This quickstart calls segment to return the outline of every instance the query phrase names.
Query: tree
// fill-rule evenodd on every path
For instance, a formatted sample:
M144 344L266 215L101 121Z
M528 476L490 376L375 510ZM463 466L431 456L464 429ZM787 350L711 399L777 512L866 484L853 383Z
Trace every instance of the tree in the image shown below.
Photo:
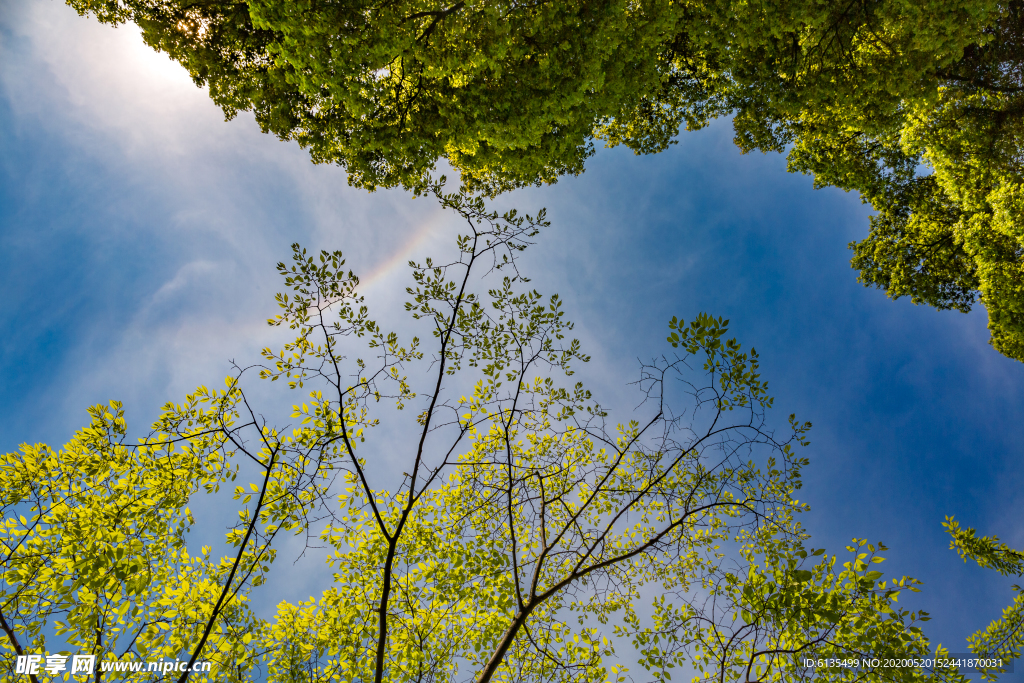
M838 574L834 558L806 550L797 494L806 460L795 453L810 426L791 417L786 436L777 437L768 418L772 403L755 352L726 337L728 321L705 315L688 324L673 319L668 342L679 351L643 366L638 386L644 401L632 419L610 426L609 415L572 376L575 364L587 361L556 296L545 298L527 286L516 257L545 223L543 218L488 212L482 201L434 187L430 191L465 223L450 262L413 264L407 312L429 331L431 343L384 331L372 319L340 251L311 256L295 244L292 266L278 265L291 292L277 296L283 312L269 323L289 326L297 336L280 351L264 350L264 365L236 368L220 392L201 387L180 404L168 404L149 436L131 442L119 403L91 409L92 421L62 451L27 445L2 460L3 513L0 606L7 653L41 653L56 641L122 664L160 658L188 661L178 680L249 680L260 671L268 681L624 680L624 667L613 659L617 642L631 639L656 675L691 661L731 670L764 660L759 680L796 674L800 656L928 651L914 616L894 605L900 590L916 590L912 579L886 584L872 567L880 558L859 554ZM282 603L270 621L251 613L248 592L265 582L281 532L299 533L330 548L335 577L320 597L295 605ZM216 495L221 485L242 478L232 494L240 507L224 559L188 553L185 534L195 521L187 505L201 491ZM248 384L253 375L309 392L290 416L298 425L273 427L250 402ZM406 449L368 452L384 427ZM142 674L122 669L96 673L96 680L145 680ZM199 659L217 664L213 672L191 671ZM649 617L644 594L661 593ZM722 643L724 625L746 625ZM15 678L8 659L2 680ZM920 679L920 671L891 676Z
M231 118L239 111L252 111L263 130L307 146L314 161L342 164L354 185L370 188L403 185L422 192L438 159L445 159L458 169L466 186L492 193L582 172L596 139L646 154L666 149L682 125L698 129L717 116L732 115L741 150L789 151L790 169L814 174L816 183L857 191L877 210L868 239L852 246L863 283L943 309L968 310L979 297L988 309L993 346L1009 357L1024 360L1024 286L1020 159L1022 75L1021 2L986 0L900 2L885 0L771 3L579 0L544 3L437 2L422 0L336 4L279 0L160 0L67 0L75 9L111 23L135 21L148 44L180 62Z
M189 447L175 448L180 440L167 431L126 446L126 425L120 403L90 407L91 425L79 431L60 452L41 445L23 445L20 452L5 454L0 469L3 496L2 575L0 582L0 625L4 631L3 650L11 655L46 654L48 643L61 642L104 661L175 658L193 646L224 672L216 676L198 675L196 680L230 680L234 660L243 652L243 640L256 623L243 594L228 573L262 573L251 543L240 544L241 562L212 563L208 547L198 556L189 554L184 535L194 522L186 504L201 486L213 490L236 475L223 458L198 456L191 446L216 450L217 435L190 430ZM197 405L204 400L219 404L224 397L201 391L173 413L204 415ZM16 681L14 657L4 657L3 681ZM106 680L142 680L142 675L104 674ZM40 679L30 672L32 683Z
M1013 602L1005 609L1001 618L995 620L984 630L980 630L967 639L971 652L983 660L996 660L997 664L980 667L983 680L994 681L1008 669L1005 664L1019 658L1024 648L1024 595L1019 585L1012 588L1017 592ZM952 538L950 548L956 551L966 561L972 558L980 567L993 569L1003 576L1024 576L1024 553L1009 547L994 536L978 536L973 528L963 529L955 519L948 517L944 525Z
M914 97L904 95L891 109L889 124L877 125L864 116L850 118L844 107L837 107L824 117L808 111L778 139L793 142L790 160L792 169L815 173L816 182L859 191L877 210L868 239L851 245L862 282L885 289L892 298L909 295L914 302L967 312L979 298L988 309L991 344L1006 356L1024 361L1024 240L1019 207L1022 73L1021 3L1011 2L998 6L974 44L965 45L959 59L934 67L929 77L930 87Z
M852 123L875 133L899 124L906 99L935 97L941 75L962 64L963 50L986 44L985 31L1009 11L990 0L964 0L932 4L801 2L769 6L718 1L699 5L665 0L563 2L538 4L442 3L414 0L392 3L316 4L261 0L230 2L68 0L72 7L108 23L135 22L148 43L182 63L230 117L239 111L253 111L264 130L309 146L314 160L342 163L356 185L423 187L424 176L442 156L452 162L471 186L498 189L553 180L559 175L581 171L594 137L649 153L666 148L682 123L699 128L715 116L736 112L738 138L744 146L777 147L807 115L841 115L842 130Z

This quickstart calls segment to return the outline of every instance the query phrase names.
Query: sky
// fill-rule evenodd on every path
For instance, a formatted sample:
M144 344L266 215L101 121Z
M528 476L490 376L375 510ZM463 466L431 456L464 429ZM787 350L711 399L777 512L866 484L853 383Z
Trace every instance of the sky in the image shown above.
M856 196L833 189L813 190L811 178L787 173L783 156L738 153L728 120L698 132L684 132L668 152L643 158L623 149L599 150L581 176L501 197L494 206L532 212L546 206L551 224L523 260L539 291L558 292L592 361L583 375L605 403L628 405L639 361L667 352L667 321L707 312L730 319L732 335L759 351L781 426L789 412L814 423L803 497L813 508L803 519L817 546L839 551L853 536L889 545L886 573L915 576L925 585L907 604L932 612L925 631L954 651L965 651L964 638L999 615L1012 598L1011 581L963 562L950 549L941 524L947 515L1022 548L1024 365L1001 356L989 346L984 308L965 315L894 301L857 283L847 244L867 235L869 210ZM10 452L24 442L62 444L85 422L85 406L117 398L125 403L130 424L150 423L163 403L228 374L230 360L256 359L260 348L282 340L264 321L275 313L276 263L289 257L289 244L343 250L370 300L386 320L404 299L408 259L443 251L454 235L452 221L431 201L396 191L370 193L348 187L341 168L313 165L297 145L266 136L245 113L229 122L178 66L144 45L133 27L106 28L54 0L0 0L0 412L0 447ZM307 598L325 573L308 563L285 566L264 601Z

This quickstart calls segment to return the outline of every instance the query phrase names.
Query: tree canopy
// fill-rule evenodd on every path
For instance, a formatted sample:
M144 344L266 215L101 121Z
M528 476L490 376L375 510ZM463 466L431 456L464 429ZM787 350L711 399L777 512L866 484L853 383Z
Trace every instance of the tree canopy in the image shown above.
M439 159L452 163L468 187L492 193L580 173L597 140L650 154L667 148L682 126L694 130L718 116L733 115L737 143L744 150L789 151L790 169L814 174L816 183L855 190L876 209L868 238L851 246L862 283L942 309L968 310L979 299L988 310L993 345L1006 356L1024 361L1024 204L1020 160L1024 45L1020 0L842 0L747 3L734 0L564 0L542 3L416 0L336 2L277 0L68 0L69 4L106 22L136 22L148 44L178 60L230 118L240 111L252 111L263 130L307 146L314 161L342 164L354 185L370 188L401 185L421 191Z
M804 660L925 657L933 651L919 624L928 617L898 606L900 593L918 590L913 578L886 579L878 569L885 546L855 539L846 559L814 549L798 518L807 507L798 500L809 423L776 424L757 354L728 337L728 321L703 314L689 323L671 320L665 355L642 365L637 387L643 403L617 423L572 374L587 361L556 296L541 296L519 270L517 256L545 223L543 216L498 215L476 200L430 188L464 223L451 257L414 263L405 311L426 332L422 338L385 331L375 322L340 251L310 255L296 244L272 325L290 327L295 337L278 350L264 349L262 364L235 368L221 391L201 387L179 403L168 403L147 437L132 439L119 403L91 408L91 422L61 450L30 444L0 459L0 616L2 652L25 657L68 645L103 662L212 661L212 672L183 670L178 680L224 681L623 681L627 672L615 649L628 643L657 681L683 666L718 680L770 681L827 680L967 681L954 669L931 672L915 667L808 669ZM285 532L325 546L335 573L318 597L278 605L274 615L254 614L250 593L267 582ZM200 492L215 496L231 481L234 515L222 559L210 548L191 554L186 540ZM305 393L276 426L257 405L251 381ZM955 536L993 566L1018 572L1020 559L991 540ZM95 680L158 680L163 674L107 667ZM0 681L19 680L10 655L0 664Z

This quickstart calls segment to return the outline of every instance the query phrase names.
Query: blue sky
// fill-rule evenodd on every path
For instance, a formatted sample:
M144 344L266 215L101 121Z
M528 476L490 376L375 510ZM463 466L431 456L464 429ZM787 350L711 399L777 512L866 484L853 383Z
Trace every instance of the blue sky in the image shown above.
M805 497L813 509L805 521L818 545L837 550L854 535L890 545L886 573L909 574L925 582L910 604L933 612L927 631L954 651L965 650L963 638L998 615L1011 598L1010 581L961 562L949 548L941 526L945 514L1023 548L1024 365L1003 358L989 347L983 308L967 316L894 301L857 283L846 244L866 235L868 211L855 196L830 189L814 191L809 177L787 174L782 156L737 153L727 121L697 133L684 133L670 152L639 158L624 150L600 150L583 176L501 198L497 204L533 212L546 205L553 224L526 258L538 290L560 293L593 360L585 375L607 402L632 401L626 383L636 376L636 359L664 353L667 319L708 312L729 318L740 342L757 347L782 420L790 411L814 423ZM340 168L313 165L297 146L263 135L246 114L231 122L169 61L145 47L132 29L103 27L53 0L10 0L0 5L0 369L0 447L11 451L24 441L60 444L83 422L85 405L114 398L125 401L131 422L146 424L162 403L228 373L228 359L250 359L276 338L262 321L274 313L275 263L288 257L290 243L344 250L356 272L374 274L367 296L384 311L401 301L405 259L444 248L452 228L433 203L395 191L370 194L348 187ZM317 571L308 567L294 589L302 599L315 589Z

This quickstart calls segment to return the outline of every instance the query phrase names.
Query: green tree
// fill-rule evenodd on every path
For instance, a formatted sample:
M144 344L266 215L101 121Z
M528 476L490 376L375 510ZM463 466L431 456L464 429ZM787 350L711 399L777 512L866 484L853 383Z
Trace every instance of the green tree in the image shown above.
M1024 360L1024 239L1019 202L1021 177L1020 154L1024 43L1021 31L1021 3L1001 4L989 17L984 30L956 59L927 71L926 88L916 95L904 94L889 107L888 122L850 115L849 109L840 105L825 112L804 111L797 121L784 125L773 143L791 143L790 168L815 174L816 182L858 191L879 212L872 217L870 237L853 245L853 264L865 284L880 287L892 297L910 296L915 303L925 303L940 309L968 311L977 299L987 306L992 345L1010 358Z
M1006 664L1019 658L1024 648L1024 594L1020 586L1014 585L1013 589L1017 594L1011 604L1004 611L1002 617L995 620L985 629L979 631L968 638L969 650L980 658L987 660L1001 660L1004 666L987 666L981 668L983 680L994 681L1007 670ZM980 567L992 569L1004 576L1024 577L1024 553L1009 547L994 536L978 536L973 528L962 528L956 520L949 517L944 524L952 538L951 547L966 561L972 558Z
M789 151L790 169L814 174L817 183L857 191L877 209L869 238L853 246L862 281L919 303L965 311L979 298L988 309L993 346L1009 357L1024 360L1024 280L1020 152L1024 46L1020 0L925 0L802 0L764 4L719 0L700 3L676 0L563 0L553 3L436 2L432 0L340 3L281 0L67 0L76 9L110 23L136 22L148 44L178 60L231 118L239 111L252 111L263 130L307 146L314 161L340 163L353 183L368 188L403 185L422 192L438 159L450 161L468 187L495 192L581 172L596 140L646 153L666 149L682 125L698 129L717 116L732 115L741 150Z
M9 655L46 654L48 643L66 643L79 652L106 661L174 659L194 648L221 670L218 675L197 675L198 680L231 680L234 660L243 653L243 639L257 623L248 608L244 587L253 582L234 580L236 572L263 573L251 544L239 544L241 562L212 562L209 548L194 556L186 548L185 533L195 523L186 504L199 489L213 490L236 475L217 452L226 446L217 435L190 428L173 418L160 427L183 426L186 432L160 431L136 444L126 445L126 425L120 403L90 407L91 423L58 452L43 445L24 445L19 452L4 455L0 469L4 525L0 533L3 556L0 584L0 624L4 633L2 648ZM190 413L203 422L212 414L198 406L203 402L222 405L226 396L200 391L172 414ZM3 658L2 680L15 681L14 657ZM143 680L146 675L108 674L106 680ZM177 448L183 438L190 445Z
M1001 13L994 0L923 3L814 1L753 5L722 0L703 4L664 0L572 0L535 4L411 0L339 4L264 0L193 2L186 0L68 0L72 7L111 23L130 21L139 25L147 42L182 63L228 115L252 110L265 130L308 146L315 160L342 163L357 186L423 185L423 175L443 156L462 172L464 182L493 189L554 180L561 173L581 171L594 137L645 152L663 150L683 123L697 128L718 114L736 112L738 137L745 146L778 147L809 114L822 118L838 115L837 131L855 125L873 134L900 124L907 99L936 97L939 74L959 63L965 48L987 42L984 32Z
M800 657L928 652L917 617L895 606L900 590L916 590L913 580L883 581L874 547L835 570L836 558L806 551L797 494L806 460L796 454L810 426L792 417L780 437L769 419L771 404L756 353L727 338L728 321L703 315L688 324L672 320L668 342L677 351L642 366L638 387L644 402L629 419L615 423L573 374L575 365L587 361L556 296L542 297L518 270L518 255L545 224L544 218L489 212L480 199L445 193L436 185L429 189L465 226L450 261L413 263L406 309L431 343L385 331L372 319L340 251L311 256L295 244L292 265L278 265L291 291L277 296L282 313L268 322L297 334L282 350L264 349L264 365L235 369L221 392L200 388L180 404L168 404L149 437L130 442L120 405L92 408L93 422L60 451L30 445L2 460L3 513L0 603L6 653L39 653L62 641L104 660L209 659L218 667L209 673L182 672L178 680L348 681L624 681L615 645L630 639L659 679L681 664L764 680L805 676ZM280 603L272 620L251 613L248 592L266 581L281 532L299 533L328 546L335 576L320 596L298 604ZM194 524L188 501L232 481L239 512L224 559L189 554L184 533ZM292 426L271 426L252 405L247 382L255 375L308 393L291 414ZM884 679L917 680L925 674L912 669L874 672ZM96 680L144 680L143 674L107 672ZM853 670L828 676L852 680L863 674ZM7 657L2 680L16 679ZM644 604L651 591L660 596L650 610Z
M265 642L270 680L505 680L518 677L540 680L606 679L614 645L599 628L620 613L633 613L644 586L667 581L692 585L717 575L722 543L741 542L763 547L797 548L804 537L793 515L803 507L793 498L804 462L791 451L809 425L795 425L788 439L777 441L764 419L771 402L759 374L756 352L744 353L735 340L723 341L728 322L703 316L688 326L674 321L671 340L686 355L645 366L640 382L650 414L613 427L581 383L567 384L574 362L586 362L557 299L523 287L516 256L543 224L543 219L487 212L482 202L434 189L442 203L462 217L468 230L457 238L458 259L412 265L414 282L406 308L431 331L435 340L431 371L418 380L403 373L423 358L418 337L405 345L370 321L339 252L309 258L296 246L294 266L279 266L295 294L278 296L285 313L273 321L297 329L299 337L279 352L266 351L266 379L285 378L294 386L318 384L299 414L311 416L317 434L347 442L349 431L374 427L377 399L390 394L404 414L410 407L413 425L401 483L390 490L373 484L365 459L353 456L346 464L342 512L323 532L336 571L334 582L320 598L300 605L283 604ZM344 338L370 332L376 362L349 351ZM691 355L703 362L707 383L698 385L686 366ZM483 293L478 291L480 271L506 273ZM680 401L670 404L665 383L676 378L684 381ZM353 422L334 419L349 403ZM368 367L391 367L390 372L364 375Z

